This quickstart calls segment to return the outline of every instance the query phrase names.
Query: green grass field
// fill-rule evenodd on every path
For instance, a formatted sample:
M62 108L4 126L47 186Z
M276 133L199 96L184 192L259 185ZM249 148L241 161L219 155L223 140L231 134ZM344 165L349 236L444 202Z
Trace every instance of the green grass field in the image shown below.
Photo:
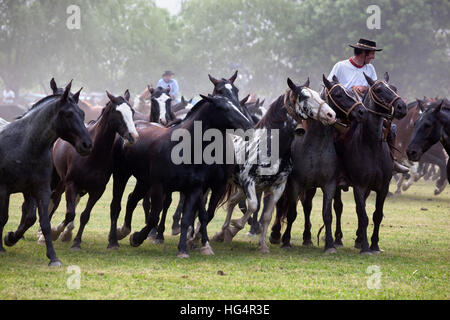
M117 251L106 250L109 227L109 205L111 197L110 185L102 199L97 203L85 232L81 252L71 252L69 243L55 242L55 249L64 266L58 269L48 269L45 248L36 244L37 224L26 233L25 239L12 248L7 248L7 253L0 257L0 299L257 299L450 299L449 273L450 269L450 187L437 197L433 196L433 185L419 181L404 195L388 199L385 206L385 215L380 234L380 247L386 251L378 256L361 256L353 246L356 223L355 205L351 193L344 193L344 211L343 218L344 246L336 255L323 255L323 247L302 248L303 214L299 206L299 215L293 229L293 248L287 251L270 244L271 253L265 256L257 252L257 238L247 238L248 225L237 237L232 245L221 243L211 243L216 256L204 257L197 251L192 252L189 260L176 259L178 237L170 236L171 216L175 208L175 203L169 212L164 245L156 245L148 241L138 248L131 248L127 238L120 242L121 248ZM16 230L20 219L21 194L12 198L10 209L10 218L4 233ZM312 217L313 238L321 224L321 195L319 192L314 201ZM224 209L220 209L209 227L210 237L219 230L225 217ZM69 289L67 283L72 283L74 274L70 272L69 266L77 266L81 272L79 289ZM144 225L142 207L138 205L133 222L134 231ZM54 224L62 222L65 205L64 201L54 216ZM79 214L87 201L84 197L77 209L76 228L79 224ZM372 194L368 202L369 218L374 210L374 198ZM369 225L369 237L373 230ZM127 194L133 187L129 184ZM237 217L241 212L235 211ZM123 219L122 211L120 226Z

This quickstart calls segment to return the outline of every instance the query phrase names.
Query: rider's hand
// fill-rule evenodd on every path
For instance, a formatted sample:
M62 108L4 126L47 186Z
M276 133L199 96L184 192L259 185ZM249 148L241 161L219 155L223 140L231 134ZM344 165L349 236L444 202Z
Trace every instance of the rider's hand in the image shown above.
M353 86L352 89L358 92L358 93L363 95L368 89L368 87L364 86Z

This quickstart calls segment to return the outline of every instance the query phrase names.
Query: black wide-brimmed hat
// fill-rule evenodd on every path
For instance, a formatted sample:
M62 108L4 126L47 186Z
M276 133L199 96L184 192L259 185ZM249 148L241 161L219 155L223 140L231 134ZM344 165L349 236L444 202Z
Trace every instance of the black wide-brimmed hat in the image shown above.
M162 74L163 77L167 76L171 76L175 74L171 71L165 71L163 75Z
M357 44L353 45L349 45L350 47L364 50L371 51L381 51L384 49L377 49L376 46L376 42L370 40L364 39L360 39Z

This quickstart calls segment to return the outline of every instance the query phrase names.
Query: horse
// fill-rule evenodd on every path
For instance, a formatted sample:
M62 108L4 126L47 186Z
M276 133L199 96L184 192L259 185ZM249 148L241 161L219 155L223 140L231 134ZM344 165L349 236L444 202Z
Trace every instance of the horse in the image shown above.
M343 162L343 167L346 172L352 186L355 201L358 221L357 237L355 241L355 248L360 249L360 253L366 255L377 254L381 252L379 245L379 230L383 217L384 203L389 190L389 186L393 171L393 163L388 144L383 136L383 122L385 118L389 121L394 118L400 119L406 116L407 110L405 102L397 93L395 87L389 84L389 73L384 73L384 80L374 80L364 74L369 87L364 96L362 102L368 112L366 120L360 123L353 122L348 133L344 137L344 141L338 145L338 152ZM366 211L366 201L371 191L376 191L376 208L373 216L374 228L371 240L371 245L369 249L367 235L368 219ZM337 216L341 217L343 205L341 199L341 190L337 189L334 199L334 207Z
M237 159L244 159L236 165L227 199L228 201L227 216L220 232L216 233L213 240L231 242L234 236L243 228L258 205L257 193L262 191L270 195L262 214L263 219L262 230L258 248L261 253L268 253L269 249L266 243L266 236L268 225L271 220L274 207L284 191L288 177L292 170L291 151L291 146L297 126L301 120L309 117L320 121L325 125L334 124L336 114L320 97L318 93L309 88L309 78L303 85L297 86L289 77L287 81L289 90L270 105L268 112L257 125L255 133L247 143L242 137L234 136L233 141ZM247 210L242 218L237 220L231 220L234 207L247 197ZM271 154L279 155L274 164L273 159L265 159L259 152L265 143L271 146ZM272 149L277 144L278 151Z
M210 81L214 84L213 95L223 96L233 101L239 101L237 96L239 90L235 87L234 82L237 77L237 70L232 77L228 79L222 78L220 81L209 75ZM131 223L133 211L141 197L137 196L139 192L137 188L129 195L124 225L117 230L117 236L120 241L131 232ZM161 220L157 229L151 230L150 237L153 238L155 243L160 244L164 242L165 221L168 207L170 206L171 199L168 199L164 206ZM173 217L172 234L176 235L181 232L180 220L185 201L185 195L180 192L180 200L175 213ZM208 216L212 216L225 190L225 186L215 189L212 193L208 208ZM215 167L217 177L228 177L228 166L216 166ZM144 197L143 206L146 217L149 215L150 211L149 193ZM244 99L237 109L242 113L248 115L248 111L245 106L246 99ZM127 171L121 168L115 176L121 177L120 172ZM123 179L118 178L119 181L123 181L128 178ZM119 186L123 185L123 182L119 182ZM251 122L249 116L245 117ZM117 207L118 203L113 206ZM174 124L178 123L175 120ZM224 185L227 185L225 180Z
M433 145L440 140L446 152L450 155L450 102L446 99L441 100L433 103L421 116L417 121L415 125L413 136L407 150L408 158L412 161L419 161L423 154ZM450 183L450 160L447 161L447 178Z
M152 94L149 90L150 86L147 86L147 87L140 95L136 96L134 100L132 105L135 112L139 112L148 118L150 116L151 106L151 98Z
M56 241L63 231L62 241L67 242L71 240L76 207L80 198L87 194L89 198L85 209L81 215L79 229L71 249L76 251L81 249L82 233L89 220L91 211L103 194L112 173L112 149L117 133L130 145L135 143L139 136L136 130L133 120L133 110L130 105L130 94L127 89L123 97L116 97L107 92L109 102L103 109L100 117L95 123L87 128L93 142L93 147L89 156L81 157L70 144L59 138L55 143L52 154L54 166L54 174L53 181L54 187L52 191L51 200L50 221L57 208L64 192L66 196L67 208L65 219L56 228L52 228L52 240Z
M202 96L202 100L198 102L183 121L168 128L162 128L158 126L151 126L138 131L141 138L136 145L123 152L118 152L118 159L123 166L120 172L122 176L120 180L114 180L115 188L111 205L111 226L109 246L118 246L116 228L118 215L120 211L120 201L124 186L130 175L134 175L137 180L136 188L133 192L133 197L139 201L150 191L151 201L151 210L146 220L146 226L139 232L130 235L130 244L135 247L143 243L152 228L158 224L160 212L167 200L171 200L171 192L178 191L183 193L185 197L181 227L181 235L178 247L178 258L189 258L187 246L187 229L192 223L194 210L199 209L199 217L202 223L202 254L213 254L206 231L206 223L207 215L203 201L203 194L208 189L223 189L223 184L226 177L218 177L216 167L221 165L208 165L202 159L201 164L193 164L192 160L196 157L193 152L194 144L189 145L190 154L181 153L185 160L177 165L171 157L174 149L178 144L173 137L183 132L189 136L183 136L183 141L193 141L195 124L201 122L200 134L211 128L219 131L224 138L226 129L235 129L240 128L246 130L251 128L251 124L232 101L225 97L217 95L208 97ZM128 212L130 206L134 206L138 202L128 200L127 207ZM204 151L206 146L203 142L201 151Z
M36 221L36 204L39 212L41 229L45 239L47 256L50 260L49 267L57 267L62 265L55 253L50 234L51 229L48 214L48 209L50 198L50 184L52 169L51 148L57 139L61 138L72 144L80 155L88 155L92 148L92 142L83 122L84 115L82 110L77 105L81 90L73 95L69 93L73 82L69 82L62 94L54 94L46 97L35 104L30 110L17 120L7 126L0 135L0 238L1 240L4 227L8 219L8 211L10 194L22 193L25 201L22 207L22 221L16 232L11 232L6 235L4 241L7 246L13 246L21 239L23 235ZM0 239L0 253L5 253L2 242Z
M325 254L337 253L336 247L340 246L339 228L336 232L337 243L334 242L331 232L332 214L332 200L336 191L338 172L340 167L338 155L335 146L335 129L340 121L351 122L363 122L367 114L361 102L354 99L334 76L331 82L323 75L325 89L321 96L335 112L338 120L334 126L326 126L319 122L311 119L306 120L305 128L305 134L294 139L292 146L292 155L293 169L287 181L287 186L281 199L277 205L277 214L270 238L272 244L280 244L281 230L281 222L283 218L287 218L287 226L282 239L282 248L290 248L291 231L292 225L297 216L297 201L301 198L305 219L305 226L303 236L303 245L308 246L312 245L310 216L312 208L312 201L316 193L317 188L321 188L323 193L322 214L326 231ZM340 218L337 224L340 225Z
M27 107L24 106L19 104L0 104L0 115L3 119L4 120L9 122L14 121L17 117L21 115L25 112L27 111Z
M400 160L407 161L408 159L406 151L412 136L414 128L414 124L430 103L434 102L434 99L422 100L418 99L414 102L407 105L408 112L404 119L393 121L397 126L397 135L394 154L397 159ZM420 163L420 168L424 167L424 163L436 165L440 168L440 176L436 183L436 187L434 193L436 195L440 194L445 188L447 182L446 171L446 156L441 144L437 143L428 150L421 158ZM397 182L397 188L394 194L400 194L401 190L406 191L413 183L421 178L427 172L425 171L420 172L418 166L411 166L409 174L402 174Z
M193 108L193 103L192 105L193 99L187 100L186 101L183 95L180 102L178 103L173 105L171 108L172 111L177 119L184 119L187 113Z

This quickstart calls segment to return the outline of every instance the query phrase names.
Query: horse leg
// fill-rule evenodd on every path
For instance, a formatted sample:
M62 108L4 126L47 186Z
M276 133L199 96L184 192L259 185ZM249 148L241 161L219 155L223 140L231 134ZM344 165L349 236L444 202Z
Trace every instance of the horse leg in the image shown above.
M336 189L334 197L333 207L336 215L336 222L335 239L334 244L336 248L343 247L343 243L342 241L343 235L341 227L341 220L343 209L343 205L341 195L341 189L337 188Z
M198 201L199 197L202 197L202 193L200 189L199 189L189 194L185 194L186 197L183 210L183 214L181 222L181 231L180 238L178 246L178 252L177 257L182 258L189 258L189 255L187 245L187 238L188 228L192 225L194 218L195 208Z
M379 240L379 230L383 217L383 209L389 186L387 186L384 190L377 192L376 199L376 206L375 210L373 214L373 218L374 228L373 233L371 239L371 243L370 250L374 253L380 253L381 251L378 244Z
M439 179L436 182L436 187L434 191L435 196L436 195L439 195L445 188L447 184L447 180L446 165L445 158L444 160L440 159L439 158L436 164L439 167L440 175Z
M241 230L243 229L249 218L257 208L257 199L255 187L255 182L251 181L246 187L245 193L247 197L247 211L244 216L239 219L231 220L230 226L227 228L226 237L225 241L229 235L230 237L227 242L231 242L232 238Z
M279 244L281 241L281 233L282 223L283 213L288 209L286 208L288 193L286 187L285 190L279 201L277 202L276 207L276 217L271 229L271 233L269 237L269 240L271 244Z
M23 236L28 229L33 226L36 221L36 210L34 199L28 194L24 194L24 202L22 206L22 220L20 225L16 232L11 232L6 235L4 240L6 245L10 247L16 244Z
M323 219L325 227L325 253L332 254L337 252L334 243L332 233L332 199L334 195L336 188L336 182L331 182L331 183L322 188L323 194L323 204L322 211Z
M138 204L140 200L144 199L147 194L148 196L148 187L142 183L138 181L136 184L134 189L129 195L126 206L126 212L125 216L124 223L121 229L119 229L123 232L118 232L118 239L121 240L128 235L131 231L132 227L131 225L132 221L133 213ZM146 213L146 224L148 218Z
M228 228L230 224L233 211L235 206L243 199L244 199L245 195L242 189L238 188L237 190L231 197L228 201L227 214L225 221L222 227L221 231L217 232L212 239L212 241L219 242L223 242L226 236L227 242L231 242L232 238L230 235L226 235L228 232Z
M269 253L270 251L267 245L266 239L268 227L272 219L272 215L276 204L283 194L284 190L285 190L286 182L276 187L272 187L270 191L270 195L268 200L264 207L262 214L263 219L262 228L258 250L262 253Z
M316 193L316 189L315 188L313 189L307 190L304 194L302 198L302 203L304 214L305 221L304 225L303 240L303 246L312 246L313 244L311 238L311 224L310 217L312 209L312 202L314 197ZM293 205L293 202L290 204Z
M161 187L160 186L156 187L152 187L151 194L151 209L148 221L146 221L146 226L138 232L133 233L130 237L130 245L134 247L140 246L145 240L147 238L150 231L151 230L158 225L159 220L159 216L163 207L163 201L164 195ZM145 196L147 190L143 189L141 194L141 198Z
M103 193L103 189L102 191L95 194L89 194L89 198L85 209L82 213L80 217L80 225L76 236L74 240L74 242L70 250L77 251L81 250L82 235L85 227L88 222L89 221L91 212L94 206L100 198Z
M63 192L64 194L65 188L64 183L60 180L55 190L53 190L51 195L49 207L49 219L51 223L51 221L53 216L59 206L61 199ZM45 240L39 227L37 234L38 242L39 245L43 245L45 244Z
M5 250L3 246L3 230L8 220L9 200L10 196L6 190L6 188L2 186L0 186L0 253L1 255L5 253Z
M184 204L185 197L184 194L180 193L179 203L178 204L175 212L173 216L172 233L173 236L180 234L181 230L180 224L181 216Z
M53 227L51 231L52 241L56 241L69 223L72 223L75 217L75 212L77 203L79 199L78 193L74 185L71 183L66 186L66 192L65 190L66 198L66 214L65 218L57 227Z
M360 254L371 254L368 243L367 236L368 219L365 207L366 205L366 198L367 190L364 190L364 188L358 186L354 186L353 188L357 214L358 218L358 225L357 238L355 241L355 248L360 246L361 250Z
M128 231L128 235L132 230L124 230L121 227L118 231L117 226L117 221L120 214L121 208L121 202L122 198L129 176L123 176L115 175L113 182L113 197L110 206L110 218L111 222L109 235L108 240L108 249L119 249L118 236L118 232L121 236L126 231Z
M404 182L406 175L407 174L400 174L400 177L397 182L397 188L395 192L394 193L394 194L399 195L401 194L401 189L402 185Z
M42 232L44 236L46 245L47 256L50 260L49 267L57 267L62 266L62 264L57 257L53 247L52 239L51 234L51 228L48 213L48 209L51 192L49 186L37 185L39 186L35 186L35 190L37 190L34 195L37 203L40 222Z
M261 205L262 192L258 192L257 195L257 207L255 212L254 213L252 218L250 219L249 220L251 226L248 236L253 236L257 235L261 233L261 224L259 220L258 222L258 215Z
M165 198L163 205L163 212L157 229L157 233L156 237L154 241L155 244L164 244L164 240L165 222L168 210L169 209L172 202L172 198L171 194L168 194Z
M200 231L202 236L201 240L202 244L202 246L200 249L200 253L203 255L214 255L214 253L209 243L209 240L207 232L207 226L210 221L209 219L209 215L205 208L205 202L203 197L199 197L197 201L198 210L199 210ZM211 199L214 197L214 192L211 196ZM211 205L211 200L210 201L210 207Z

